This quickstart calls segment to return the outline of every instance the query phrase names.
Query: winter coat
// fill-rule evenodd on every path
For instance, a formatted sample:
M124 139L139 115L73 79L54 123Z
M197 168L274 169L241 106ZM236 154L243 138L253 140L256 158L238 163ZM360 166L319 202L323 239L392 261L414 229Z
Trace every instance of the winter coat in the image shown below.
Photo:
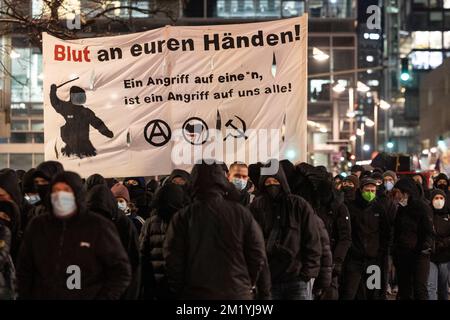
M320 269L319 274L317 278L314 282L314 288L318 288L323 289L327 288L331 285L332 277L333 265L333 261L332 252L330 246L330 242L327 230L322 220L318 215L314 215L317 224L319 229L322 249L322 254L320 264Z
M427 252L430 253L433 245L432 241L433 229L432 221L433 215L431 208L421 197L414 181L408 177L400 180L396 183L395 187L405 193L409 194L408 204L404 207L399 205L395 221L394 232L394 251L398 253L413 253L418 254Z
M333 255L334 273L338 276L341 272L343 263L348 251L351 246L352 238L352 232L350 214L342 198L335 194L334 194L330 202L321 205L316 210L317 213L322 220L328 233L331 251Z
M140 259L138 241L138 233L130 220L119 211L116 200L110 190L105 183L105 184L94 185L89 191L86 199L88 209L112 221L118 231L121 242L128 256L132 272L132 280L130 285L123 296L124 299L137 299L139 295L140 269Z
M433 208L433 217L435 249L431 257L431 261L438 263L450 262L450 210L447 206L440 210Z
M17 292L16 283L15 267L10 254L11 242L11 233L8 227L4 225L0 222L0 300L12 300L16 299Z
M0 223L3 223L8 228L10 233L9 248L8 250L14 262L16 262L17 257L20 246L21 241L20 226L20 212L18 207L15 202L5 201L0 201Z
M19 298L24 299L119 299L130 284L131 276L130 264L126 253L122 245L116 228L112 222L97 214L88 211L84 202L85 194L81 179L77 174L70 172L64 172L56 176L52 181L51 186L58 182L65 182L74 190L77 207L77 211L74 215L64 219L58 218L54 215L51 203L46 203L51 213L36 217L30 223L26 231L19 257L17 271ZM78 275L81 289L76 289Z
M163 251L169 284L176 296L188 299L219 299L223 300L234 299L253 299L252 289L258 281L259 294L261 298L270 298L270 279L267 273L267 261L263 237L260 228L248 210L234 201L224 199L224 195L230 186L220 165L216 164L208 165L204 163L195 165L192 171L194 202L181 210L174 215L167 231Z
M151 299L155 297L159 299L165 299L170 297L167 281L165 263L163 256L163 246L168 226L174 213L183 207L184 203L184 191L180 186L173 184L166 184L157 191L154 202L155 209L150 217L146 221L143 227L140 238L140 249L143 269L142 276L143 297L146 299Z
M320 268L321 248L319 229L314 218L314 212L312 208L302 197L291 194L287 181L280 165L278 172L272 176L262 175L260 179L259 188L261 195L254 200L250 206L251 211L262 229L264 237L267 243L275 223L275 219L279 219L280 233L277 237L279 244L290 252L290 258L289 267L279 275L279 267L276 272L273 267L276 262L278 258L271 258L272 251L267 253L271 270L272 282L295 281L300 278L305 281L318 276ZM278 197L275 201L268 195L265 182L270 177L274 177L281 183L281 190Z
M355 200L348 203L348 210L350 214L352 235L352 244L348 253L352 258L359 259L367 259L382 258L387 252L390 241L390 231L389 222L384 204L378 198L369 203L363 199L359 189L355 195Z

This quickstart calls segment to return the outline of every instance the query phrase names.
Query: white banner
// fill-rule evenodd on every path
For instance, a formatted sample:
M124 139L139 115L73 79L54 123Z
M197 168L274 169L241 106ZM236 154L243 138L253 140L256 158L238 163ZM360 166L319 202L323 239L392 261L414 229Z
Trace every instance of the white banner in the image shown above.
M137 34L76 40L63 40L43 34L45 159L61 161L66 169L74 171L85 177L98 172L106 177L143 176L168 174L175 168L190 169L197 158L216 159L229 163L240 161L252 163L272 158L289 159L294 162L306 161L307 103L307 16L269 22L232 25L166 27Z

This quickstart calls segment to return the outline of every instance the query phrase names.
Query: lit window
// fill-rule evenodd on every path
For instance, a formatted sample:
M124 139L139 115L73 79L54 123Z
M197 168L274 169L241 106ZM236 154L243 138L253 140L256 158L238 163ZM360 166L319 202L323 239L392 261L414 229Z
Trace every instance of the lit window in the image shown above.
M450 49L450 31L446 31L444 34L444 48L446 49Z
M427 49L429 45L428 40L428 36L429 32L427 31L415 31L417 32L412 32L412 47L415 49Z
M442 32L438 31L433 31L435 32L429 32L429 48L432 49L442 49Z
M450 9L450 0L444 0L444 9Z
M442 52L430 52L430 67L434 69L435 68L439 67L443 62Z
M423 70L433 69L441 65L443 61L442 53L440 52L418 51L416 51L410 54L411 60L412 65L414 69Z

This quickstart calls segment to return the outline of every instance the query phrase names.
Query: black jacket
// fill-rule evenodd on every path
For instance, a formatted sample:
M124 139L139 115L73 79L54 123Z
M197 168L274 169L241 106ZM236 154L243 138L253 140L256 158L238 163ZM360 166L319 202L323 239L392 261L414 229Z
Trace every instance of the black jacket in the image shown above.
M18 206L14 202L6 201L0 201L0 222L6 225L10 233L9 248L8 250L13 259L14 262L16 262L18 253L20 246L21 241L20 226L20 211Z
M322 255L320 265L320 271L318 276L314 283L314 288L318 288L323 289L327 288L331 285L332 277L333 265L333 261L332 252L330 246L330 242L327 230L322 220L318 215L313 215L319 228L321 244L322 248Z
M384 204L378 198L370 203L363 199L359 189L355 195L355 200L348 203L348 209L351 217L352 243L349 253L352 258L361 259L371 259L383 257L387 252L390 241L390 231L389 222Z
M450 262L450 210L448 207L444 207L442 210L433 209L433 219L434 231L435 249L431 257L431 261L438 263Z
M112 222L97 214L87 211L84 201L85 195L81 179L76 173L65 172L54 177L52 185L60 181L68 183L74 191L77 205L77 213L73 216L63 220L58 218L51 213L38 216L31 221L26 231L19 257L17 272L19 291L19 298L25 299L119 299L130 284L131 276L131 270L127 255L122 245L117 231ZM67 272L70 266L78 266L81 273L81 289L69 289L67 284L70 276ZM52 208L50 202L47 207Z
M140 249L143 269L142 276L143 297L146 299L151 299L155 297L159 299L165 299L170 297L168 290L165 263L163 255L163 246L168 226L174 213L184 206L184 191L180 186L169 183L160 188L156 193L154 203L155 209L150 218L147 219L142 230L140 238Z
M192 173L195 201L174 215L167 231L163 250L169 284L177 296L188 299L253 299L251 290L260 276L264 277L265 282L260 282L259 291L261 297L265 298L270 297L270 280L267 274L261 272L267 269L267 261L262 233L259 227L248 210L235 202L223 198L229 184L220 165L216 164L210 165L203 163L194 166Z
M16 281L15 267L10 254L11 244L11 233L8 227L7 227L0 221L0 300L14 300L17 294Z
M431 251L433 243L432 244L433 227L432 223L433 215L431 208L421 197L415 183L412 179L405 178L397 182L395 187L409 194L409 198L407 207L399 206L397 212L394 229L394 251L398 253L413 253L418 254Z
M115 199L112 193L105 183L105 184L94 185L89 191L86 199L88 209L91 211L101 215L109 220L113 222L118 231L121 242L128 256L132 272L132 280L130 285L123 297L125 299L137 299L139 295L140 267L140 260L138 242L138 234L132 222L127 217L120 213Z
M319 207L316 210L319 216L322 220L328 232L331 250L333 256L334 272L338 275L340 274L342 265L352 242L352 233L350 213L349 212L346 205L344 203L343 198L334 193L332 199L327 203L321 203Z
M321 253L322 255L319 230L314 217L314 212L312 208L302 197L291 194L285 175L280 165L278 172L272 176L261 175L259 188L261 195L252 202L250 208L256 220L262 229L266 243L269 238L274 225L275 219L280 218L280 233L278 237L280 244L292 252L292 260L289 268L281 277L275 274L274 270L271 269L272 281L291 281L299 278L305 281L318 276L320 267ZM270 177L274 177L281 183L281 191L277 200L273 200L268 194L265 185L265 180ZM269 258L269 265L271 265L271 259ZM268 257L272 253L268 252Z

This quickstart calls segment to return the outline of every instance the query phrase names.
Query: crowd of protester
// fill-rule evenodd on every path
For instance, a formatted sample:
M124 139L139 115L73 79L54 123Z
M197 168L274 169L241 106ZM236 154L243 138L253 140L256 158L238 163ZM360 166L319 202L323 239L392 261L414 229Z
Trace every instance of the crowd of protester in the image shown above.
M28 171L5 169L0 170L0 299L135 299L158 300L187 299L365 300L384 299L394 294L396 299L447 300L450 262L450 204L449 178L442 173L428 179L428 175L416 173L399 178L395 172L376 168L369 171L355 164L350 171L334 177L324 168L302 163L295 165L288 160L254 164L234 163L230 165L203 162L195 165L190 173L177 168L169 176L150 179L142 177L108 178L95 174L84 180L78 174L65 170L60 162L47 161ZM268 174L274 166L277 170Z

